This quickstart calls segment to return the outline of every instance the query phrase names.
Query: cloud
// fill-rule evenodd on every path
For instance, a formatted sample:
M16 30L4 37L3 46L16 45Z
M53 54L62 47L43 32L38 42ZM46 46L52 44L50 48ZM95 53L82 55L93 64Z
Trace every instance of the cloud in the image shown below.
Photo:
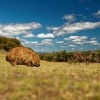
M40 28L43 26L39 23L33 22L30 23L22 23L12 24L14 23L6 24L0 24L0 35L3 36L16 36L22 34L28 34L28 35L25 36L28 37L30 31L31 36L32 35L31 32L36 29Z
M100 46L100 43L96 42L98 43L92 43L92 45L95 45Z
M53 44L53 40L51 39L43 39L40 43L37 41L26 41L28 40L22 41L22 43L23 45L29 47L33 47L33 49L36 48L32 46L40 46L41 47L42 46L44 48L46 46L52 46ZM45 46L44 46L44 45L45 45Z
M87 36L71 36L68 38L72 40L70 41L74 44L84 44L86 42L87 38Z
M97 41L96 40L93 40L89 41L89 43L97 43Z
M41 41L41 44L46 45L53 45L53 40L51 39L45 39Z
M64 43L64 41L56 41L56 43L60 44Z
M75 45L71 44L70 43L69 47L75 47Z
M23 36L25 38L31 38L35 36L31 33L29 33Z
M68 38L64 38L65 41L71 40Z
M87 39L87 36L71 36L67 38L64 38L65 41L70 41L71 44L82 44L86 43Z
M62 19L66 19L68 22L72 22L75 21L75 14L68 14L70 15L66 15L62 17Z
M96 37L92 38L90 39L92 40L96 40Z
M89 40L91 41L86 42L91 44L94 45L100 45L100 43L96 40Z
M57 27L53 26L50 27L49 25L47 28L48 31L49 29L50 33L51 33L55 36L58 36L68 34L75 33L79 31L86 30L95 29L100 27L100 22L72 22L75 21L76 18L74 17L77 15L73 14L68 14L70 15L66 15L62 17L62 19L66 19L67 21L65 24ZM98 10L98 14L97 12L96 15L99 15L100 12ZM81 16L83 16L82 14Z
M87 36L70 36L69 39L72 40L77 41L81 41L87 39Z
M75 43L77 45L88 44L93 45L100 46L100 44L96 39L95 37L91 38L90 39L89 41L87 36L70 36L66 38L64 38L65 42L66 40L69 46L72 45L73 46L74 45L75 47Z
M73 23L64 23L66 24L59 27L58 28L57 30L53 30L53 27L49 27L49 29L51 29L53 35L57 36L62 35L68 34L75 33L82 30L86 30L98 28L100 27L100 22L77 22ZM57 27L56 26L56 28L57 28Z
M65 46L60 46L61 48L65 48Z
M64 38L64 40L76 40L80 39L80 41L87 39L87 36L69 36L68 38Z
M59 27L51 27L47 26L46 28L47 30L51 30L55 31L59 30Z
M100 10L99 10L95 13L93 13L94 16L98 18L100 18Z
M43 33L39 34L36 36L39 38L54 38L54 35L50 33L46 34Z
M26 40L22 42L22 45L29 47L32 47L32 45L37 45L35 46L39 45L38 41L28 41Z

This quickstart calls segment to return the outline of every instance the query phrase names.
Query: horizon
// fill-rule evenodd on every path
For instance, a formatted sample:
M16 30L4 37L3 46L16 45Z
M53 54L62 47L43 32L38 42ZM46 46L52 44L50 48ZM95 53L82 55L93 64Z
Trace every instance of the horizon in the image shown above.
M68 52L83 51L91 51L100 50L100 5L100 0L1 0L0 7L0 36L10 37L15 38L21 41L21 44L32 49L37 52L55 52L64 51L64 50Z

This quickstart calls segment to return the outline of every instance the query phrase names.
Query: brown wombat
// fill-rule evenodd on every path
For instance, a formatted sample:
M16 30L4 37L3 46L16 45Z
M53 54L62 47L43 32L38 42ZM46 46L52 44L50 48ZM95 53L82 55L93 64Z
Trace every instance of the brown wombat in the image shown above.
M6 60L11 63L12 66L21 65L33 66L37 66L38 68L40 65L40 58L36 53L32 51L27 48L23 47L16 47L12 49L7 53L6 58Z

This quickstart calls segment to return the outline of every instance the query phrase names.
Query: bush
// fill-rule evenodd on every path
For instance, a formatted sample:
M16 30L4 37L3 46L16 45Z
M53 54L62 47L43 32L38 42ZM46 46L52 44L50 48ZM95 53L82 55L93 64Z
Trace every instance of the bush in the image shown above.
M63 51L50 53L42 54L44 53L40 54L39 53L41 60L51 61L60 62L73 62L71 63L76 62L96 62L100 63L100 50L96 51L92 51L78 52L66 52L65 50ZM81 54L81 57L79 54L78 57L77 59L74 54L76 53Z
M5 51L9 51L11 49L15 47L22 46L19 40L12 38L4 37L0 37L0 49L4 49Z

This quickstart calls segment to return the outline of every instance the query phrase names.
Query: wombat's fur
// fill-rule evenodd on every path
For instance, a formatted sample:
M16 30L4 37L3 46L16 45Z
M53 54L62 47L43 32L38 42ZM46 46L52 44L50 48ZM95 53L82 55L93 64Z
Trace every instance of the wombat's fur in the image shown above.
M35 66L39 67L40 65L40 57L34 52L24 47L17 47L12 49L7 53L6 58L6 60L11 63L12 66L21 65L34 66Z

